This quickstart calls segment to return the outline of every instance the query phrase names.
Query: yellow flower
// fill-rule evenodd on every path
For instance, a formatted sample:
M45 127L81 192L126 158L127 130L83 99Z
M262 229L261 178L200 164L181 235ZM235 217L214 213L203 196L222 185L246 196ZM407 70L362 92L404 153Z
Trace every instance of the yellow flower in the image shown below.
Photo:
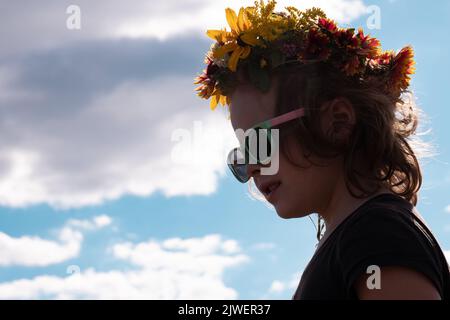
M231 32L226 31L226 29L218 30L207 30L207 35L211 38L217 41L223 45L218 48L212 53L215 58L220 58L228 52L232 52L231 56L228 62L228 68L235 73L239 59L244 59L248 57L251 51L251 46L260 45L262 44L258 37L257 33L252 28L251 22L247 19L247 12L248 8L240 8L239 15L237 16L234 10L230 8L226 8L226 18L231 30Z
M229 97L226 96L221 94L220 90L219 90L216 88L212 94L211 98L210 105L211 110L213 110L217 107L218 103L222 104L224 106L230 103Z

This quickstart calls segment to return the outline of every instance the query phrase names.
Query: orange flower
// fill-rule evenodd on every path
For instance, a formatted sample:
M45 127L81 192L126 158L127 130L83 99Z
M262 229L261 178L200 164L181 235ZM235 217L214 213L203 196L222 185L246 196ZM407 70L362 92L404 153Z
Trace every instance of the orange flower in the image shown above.
M389 65L392 61L395 55L395 52L391 50L387 51L385 51L382 53L377 57L375 59L376 62L381 65Z
M358 32L357 37L360 41L360 53L365 55L370 59L376 58L379 55L380 51L380 42L378 39L370 37L369 35L364 35L362 28L359 28Z
M196 87L195 90L196 91L198 96L204 99L209 99L215 92L216 81L212 78L210 77L211 71L211 69L215 67L210 59L211 58L207 58L208 65L206 69L204 69L202 74L201 75L194 78L194 84L200 84L200 86ZM214 106L211 102L211 109L214 109L216 107L217 103Z
M224 106L230 103L229 98L221 93L219 89L216 86L216 81L209 78L206 74L206 69L204 73L193 80L195 80L194 84L202 84L194 90L197 91L197 95L203 99L207 99L211 98L210 103L210 107L213 111L217 106L218 103L220 103Z
M194 79L195 80L194 84L202 84L196 88L195 91L198 91L197 94L200 98L208 99L211 95L214 89L214 82L212 81L203 74L204 75L199 76Z
M406 89L409 85L411 78L409 76L415 72L414 64L415 66L414 57L414 53L412 47L408 46L402 49L393 59L393 66L390 77L390 82L392 87L395 92Z

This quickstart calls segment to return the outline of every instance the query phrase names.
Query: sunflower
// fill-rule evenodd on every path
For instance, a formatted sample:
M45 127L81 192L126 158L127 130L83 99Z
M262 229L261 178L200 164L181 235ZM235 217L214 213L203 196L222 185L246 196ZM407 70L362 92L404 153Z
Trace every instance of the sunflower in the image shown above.
M227 53L232 52L231 56L228 61L228 68L235 73L239 59L246 59L250 54L252 46L262 45L262 41L258 39L258 34L252 28L251 22L247 19L247 13L250 8L241 8L238 17L233 9L229 8L226 9L226 18L231 30L231 32L226 31L226 29L218 30L207 30L207 35L221 44L213 53L214 58L220 59Z

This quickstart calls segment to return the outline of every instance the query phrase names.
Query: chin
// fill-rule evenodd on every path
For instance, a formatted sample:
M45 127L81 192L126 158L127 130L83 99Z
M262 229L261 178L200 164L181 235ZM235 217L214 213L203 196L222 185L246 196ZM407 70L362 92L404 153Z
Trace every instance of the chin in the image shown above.
M301 218L309 215L311 213L304 212L301 210L290 208L283 208L283 206L281 205L276 205L275 208L279 217L283 219L286 219Z
M279 217L284 219L288 219L295 218L296 216L295 212L291 210L283 210L282 206L275 206L275 208Z

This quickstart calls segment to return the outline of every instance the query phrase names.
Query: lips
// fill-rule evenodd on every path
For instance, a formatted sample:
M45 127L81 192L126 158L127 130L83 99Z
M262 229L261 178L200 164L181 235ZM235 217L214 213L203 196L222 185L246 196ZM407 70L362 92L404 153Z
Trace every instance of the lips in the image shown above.
M270 200L271 195L277 190L281 183L280 181L267 181L269 182L262 183L257 185L258 189L263 193L266 198L266 199Z

